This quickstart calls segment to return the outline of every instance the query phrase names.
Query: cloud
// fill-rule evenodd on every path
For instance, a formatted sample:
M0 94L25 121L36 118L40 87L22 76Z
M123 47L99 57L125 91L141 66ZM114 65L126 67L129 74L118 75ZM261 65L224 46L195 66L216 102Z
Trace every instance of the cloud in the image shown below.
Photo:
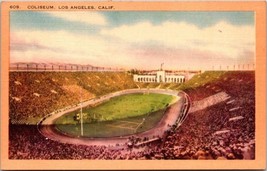
M96 35L88 35L73 33L61 30L57 31L45 31L22 30L18 31L11 31L10 53L11 57L10 62L59 62L63 63L84 64L89 64L97 66L118 67L123 67L127 66L127 63L132 61L129 58L129 52L125 50L128 49L123 43L117 42L113 42L107 41L105 37L103 37Z
M109 29L107 28L101 30L101 34L107 36L122 40L127 43L144 44L155 44L165 46L172 48L181 49L188 49L202 51L206 51L211 52L215 54L222 54L229 58L239 58L241 53L245 50L254 51L255 41L255 30L253 26L240 26L232 25L226 22L221 21L216 24L209 27L203 28L199 28L195 25L184 22L172 22L168 21L162 23L158 25L154 25L149 22L141 22L130 25L124 25L114 28Z
M166 69L201 69L206 68L210 69L213 65L217 66L222 65L226 66L235 64L246 64L254 61L255 50L255 31L253 26L237 26L224 22L220 22L212 26L204 28L195 27L195 25L183 22L166 22L156 25L154 25L149 22L142 22L133 24L114 27L104 28L97 33L80 34L76 32L61 30L52 31L42 30L11 30L10 38L10 53L11 55L10 62L55 62L79 64L89 64L97 66L116 67L147 69L157 69L160 65L164 61Z
M92 12L74 11L69 11L67 12L44 12L47 14L53 17L59 18L64 20L72 22L77 22L92 25L104 26L107 25L107 21L105 17L101 14L96 12Z

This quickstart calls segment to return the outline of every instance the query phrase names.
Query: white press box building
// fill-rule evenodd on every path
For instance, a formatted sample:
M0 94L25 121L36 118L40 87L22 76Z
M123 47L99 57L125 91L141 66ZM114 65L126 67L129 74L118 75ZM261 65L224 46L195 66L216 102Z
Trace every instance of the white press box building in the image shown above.
M135 82L154 82L161 83L159 82L170 83L181 83L185 82L185 77L184 75L170 74L163 70L159 70L161 71L157 71L156 74L140 75L135 74L133 78Z

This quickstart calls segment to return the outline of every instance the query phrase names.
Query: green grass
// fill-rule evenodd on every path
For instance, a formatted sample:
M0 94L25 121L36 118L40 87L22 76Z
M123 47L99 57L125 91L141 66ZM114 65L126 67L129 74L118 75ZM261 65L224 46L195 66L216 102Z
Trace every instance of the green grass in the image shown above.
M107 137L115 137L129 135L146 131L156 126L163 116L165 111L165 109L163 109L158 111L143 115L124 119L120 119L116 120L99 122L91 123L87 123L83 125L84 132L83 136L86 137L102 138ZM80 132L81 126L80 124L59 124L55 127L62 132L66 133L73 136L80 136L81 130ZM142 119L145 118L145 120Z
M138 116L146 114L157 111L164 108L172 101L174 97L169 95L159 94L149 93L151 94L130 94L112 98L108 101L101 104L95 107L89 107L83 108L83 119L84 123L89 123L107 121L121 119ZM56 124L74 124L78 122L73 120L73 116L78 113L81 111L77 111L64 115L56 120Z
M158 123L163 116L167 105L175 98L171 95L157 94L152 93L148 94L131 94L115 97L94 107L88 107L83 109L84 119L84 137L108 137L121 136L128 135L136 133L143 132L152 128ZM73 120L73 116L80 111L76 111L71 113L64 115L56 120L56 128L61 131L68 134L75 136L80 136L80 123Z

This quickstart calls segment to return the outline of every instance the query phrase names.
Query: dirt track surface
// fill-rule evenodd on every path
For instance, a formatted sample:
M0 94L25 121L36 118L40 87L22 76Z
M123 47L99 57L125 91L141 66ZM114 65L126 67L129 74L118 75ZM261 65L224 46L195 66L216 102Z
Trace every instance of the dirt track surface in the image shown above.
M111 145L113 146L117 144L124 145L127 141L129 137L133 136L133 135L127 136L120 137L104 138L97 138L75 137L71 137L60 132L56 130L54 124L55 120L65 114L78 109L82 106L81 105L76 105L71 108L70 107L60 110L58 113L50 114L44 118L38 123L38 128L41 134L50 139L64 143L74 144L89 145L104 145L106 146ZM153 128L147 131L140 133L134 135L140 137L147 137L152 138L153 136L158 137L156 136L162 137L165 131L169 129L170 125L174 125L181 111L183 99L182 94L180 97L177 91L168 90L162 89L150 89L149 92L152 93L169 94L177 97L175 101L171 104L163 117L157 125ZM101 97L97 99L93 99L86 102L83 102L82 107L87 106L87 105L97 103L108 100L113 97L118 96L125 94L138 93L143 93L149 91L146 89L129 89L131 90L126 90L109 94Z

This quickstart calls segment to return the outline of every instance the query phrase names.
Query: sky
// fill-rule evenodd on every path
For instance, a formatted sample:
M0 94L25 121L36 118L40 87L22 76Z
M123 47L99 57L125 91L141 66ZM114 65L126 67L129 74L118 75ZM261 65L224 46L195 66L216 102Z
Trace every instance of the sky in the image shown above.
M188 12L174 11L170 12L162 11L136 12L112 11L108 12L86 11L55 11L47 12L25 11L12 11L10 14L10 62L30 62L53 63L65 63L90 65L106 67L116 67L128 69L159 69L161 63L164 63L164 69L176 70L189 69L209 69L220 66L224 67L234 65L253 64L255 59L255 35L254 12Z

